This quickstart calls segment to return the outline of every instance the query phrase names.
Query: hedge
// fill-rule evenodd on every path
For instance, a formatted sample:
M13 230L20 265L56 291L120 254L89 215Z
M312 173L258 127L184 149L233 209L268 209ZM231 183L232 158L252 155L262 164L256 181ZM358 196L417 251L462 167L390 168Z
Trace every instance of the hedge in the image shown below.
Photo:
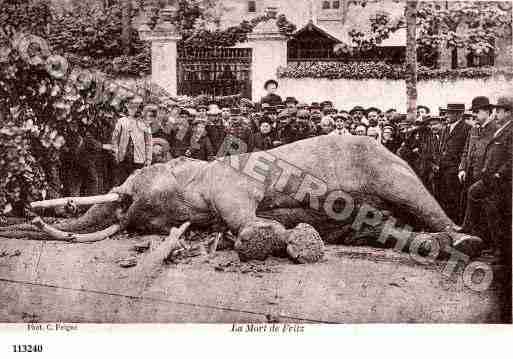
M72 53L64 53L63 55L73 67L78 67L84 69L98 70L115 77L122 76L138 76L142 77L151 74L151 52L149 44L145 49L136 55L112 57L102 57L96 58L89 56L82 56Z
M338 79L352 79L356 80L369 79L399 80L405 78L405 65L390 64L383 62L319 62L315 63L302 63L278 68L278 78L315 78ZM484 67L472 68L467 68L452 70L440 70L421 67L418 70L418 80L428 80L432 79L449 80L480 78L488 78L497 75L504 75L509 78L513 78L513 68L507 68Z

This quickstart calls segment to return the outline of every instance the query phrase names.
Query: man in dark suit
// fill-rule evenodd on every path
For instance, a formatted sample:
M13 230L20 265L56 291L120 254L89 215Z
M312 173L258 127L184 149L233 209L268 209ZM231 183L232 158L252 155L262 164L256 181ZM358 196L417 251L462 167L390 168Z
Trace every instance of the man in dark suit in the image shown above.
M437 175L437 181L439 188L439 200L442 207L450 218L456 223L460 223L461 217L460 200L460 196L462 188L458 178L458 168L471 126L465 123L463 119L463 114L465 110L464 104L450 103L447 107L448 124L441 134L438 164L434 169Z
M275 93L278 87L278 83L276 80L270 79L265 82L264 87L267 93L262 99L261 98L260 104L267 103L271 106L277 106L282 104L282 100L280 96Z
M496 106L497 110L497 129L485 148L484 161L480 179L469 188L467 206L462 231L466 233L475 233L475 225L478 221L480 208L484 209L492 240L492 247L484 252L500 260L506 258L511 258L511 177L513 149L512 145L513 127L513 97L500 97Z
M461 208L466 208L466 204L467 192L470 186L480 180L483 167L485 150L498 128L492 116L494 106L490 104L489 98L482 96L472 99L472 110L476 123L470 131L461 159L459 167L458 177L464 188L462 192L461 204ZM482 212L479 231L474 232L486 242L489 242L489 232L485 218L485 213Z

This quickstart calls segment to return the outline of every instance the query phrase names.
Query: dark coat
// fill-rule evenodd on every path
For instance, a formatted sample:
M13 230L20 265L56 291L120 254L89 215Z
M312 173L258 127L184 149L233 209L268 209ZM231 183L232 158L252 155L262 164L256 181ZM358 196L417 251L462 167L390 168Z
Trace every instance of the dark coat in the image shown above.
M212 159L215 155L214 149L210 140L205 134L195 143L193 138L191 138L191 145L186 153L189 157L200 160L207 161Z
M238 124L232 124L232 126L226 129L226 134L234 137L241 141L247 145L249 141L249 138L251 134L251 129L247 127L240 123Z
M248 146L248 152L264 151L273 148L273 140L272 132L268 134L265 135L259 132L257 133L251 134Z
M513 125L513 121L510 119L508 124L495 136L491 140L486 147L485 151L483 168L482 173L483 178L488 179L497 173L500 175L502 181L511 183L511 173L512 169L511 165L513 153L512 145Z
M431 183L433 179L433 168L436 163L436 159L438 143L435 135L429 127L422 126L411 132L405 142L398 151L398 155L407 161L419 177L428 188L431 188Z
M189 127L171 131L167 139L170 145L172 157L175 158L186 155L186 152L190 145L192 132L190 125Z
M291 124L286 124L288 125L279 125L275 130L275 141L280 142L279 146L280 145L286 144L294 142L295 138L293 129Z
M271 106L277 106L282 104L282 100L280 96L275 94L269 94L261 98L261 103L267 103Z
M467 176L467 183L471 184L480 179L484 163L484 158L486 147L493 137L498 128L497 127L495 121L491 121L484 127L476 126L471 129L465 146L461 158L459 167L459 171L465 171Z
M447 125L442 132L440 140L439 156L438 162L440 169L449 168L458 168L461 160L461 156L463 152L471 126L461 119L452 132L450 132L450 125Z
M213 147L216 154L219 150L223 142L226 135L226 130L224 125L222 124L210 124L206 126L207 135Z

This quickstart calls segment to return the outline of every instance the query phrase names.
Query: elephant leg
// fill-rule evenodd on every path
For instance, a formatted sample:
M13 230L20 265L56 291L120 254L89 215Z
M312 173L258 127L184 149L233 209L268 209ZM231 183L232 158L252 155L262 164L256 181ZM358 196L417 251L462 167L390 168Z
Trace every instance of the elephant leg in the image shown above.
M456 225L447 215L436 200L426 188L418 177L413 174L410 169L397 162L393 162L388 166L384 166L378 171L372 184L372 190L374 194L410 213L426 226L428 230L436 232L445 231L452 231L458 228Z
M284 225L271 219L256 217L257 199L249 195L243 189L236 193L232 190L229 195L217 196L215 209L231 229L237 233L237 237L234 247L242 261L255 260L264 260L270 256L288 257L299 263L315 262L322 258L324 250L322 239L316 230L308 224L302 223L292 229L287 230Z

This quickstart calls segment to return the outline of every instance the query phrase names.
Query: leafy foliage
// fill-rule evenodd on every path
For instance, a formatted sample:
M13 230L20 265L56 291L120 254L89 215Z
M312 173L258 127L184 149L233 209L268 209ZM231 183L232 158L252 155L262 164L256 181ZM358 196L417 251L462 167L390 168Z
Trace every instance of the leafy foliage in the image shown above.
M417 44L423 57L432 57L436 55L437 50L440 45L450 47L468 48L477 54L487 53L494 48L494 39L503 36L511 36L511 6L510 2L472 1L461 1L449 2L447 7L435 1L419 2L417 14ZM393 19L384 12L378 12L369 16L372 30L368 33L353 28L349 33L358 50L365 51L372 49L392 33L405 25L404 18ZM433 58L425 63L434 63Z
M280 68L277 75L281 78L316 78L339 79L352 79L356 80L369 79L399 80L405 78L406 70L405 65L397 65L386 63L381 61L373 62L318 62L313 64L307 63L301 63ZM418 80L429 80L433 79L446 80L453 80L465 78L487 78L496 75L506 75L510 79L513 75L512 69L500 69L493 67L487 67L471 68L452 70L433 70L426 67L419 67L418 72Z
M0 212L7 212L12 210L19 211L18 207L31 199L40 197L45 188L45 179L41 169L36 160L30 151L30 145L27 133L31 129L17 126L18 118L16 118L16 109L11 113L3 113L0 119L0 150L2 154L0 161L0 172L2 175L0 178Z
M3 45L0 49L0 124L0 151L7 154L0 163L0 172L5 175L0 178L0 212L4 207L19 208L26 202L42 197L44 192L50 197L58 196L61 190L59 171L59 156L62 151L70 150L77 138L88 133L101 138L102 134L118 115L120 99L113 98L114 89L106 88L107 83L79 71L72 71L64 65L64 59L50 54L43 48L34 46L28 55L26 45L29 41L35 44L34 37L18 34L11 39L3 39Z
M357 51L368 51L374 49L377 44L379 44L390 36L390 34L405 26L405 22L403 17L393 20L387 12L378 12L369 18L370 22L371 32L367 34L360 30L352 29L349 31L349 35L352 39L353 43L356 45Z
M446 43L449 47L467 47L479 54L489 52L494 46L494 38L504 36L507 26L511 35L511 5L505 7L508 2L485 2L479 1L472 2L464 1L450 3L447 8L432 2L421 2L417 14L419 30L418 43L423 46L435 46Z
M48 24L52 16L51 10L48 1L40 0L0 0L0 36L5 38L13 35L17 32L24 32L42 36L46 33Z
M148 73L151 69L150 45L139 39L137 31L133 31L131 47L132 53L124 56L121 36L122 32L122 9L118 4L105 8L101 6L90 6L79 4L70 9L66 9L61 13L54 16L50 25L50 33L48 37L54 51L66 56L74 65L86 68L93 68L100 69L108 73L120 75L143 75ZM140 7L133 7L132 17L138 17L141 11Z
M202 29L191 31L185 35L183 43L189 46L207 47L216 46L233 46L238 43L246 42L248 34L261 22L269 20L268 16L262 15L249 20L251 21L244 20L237 26L233 26L223 30L214 30ZM291 35L296 30L296 26L287 19L285 15L281 14L276 18L276 23L281 33L286 36Z

